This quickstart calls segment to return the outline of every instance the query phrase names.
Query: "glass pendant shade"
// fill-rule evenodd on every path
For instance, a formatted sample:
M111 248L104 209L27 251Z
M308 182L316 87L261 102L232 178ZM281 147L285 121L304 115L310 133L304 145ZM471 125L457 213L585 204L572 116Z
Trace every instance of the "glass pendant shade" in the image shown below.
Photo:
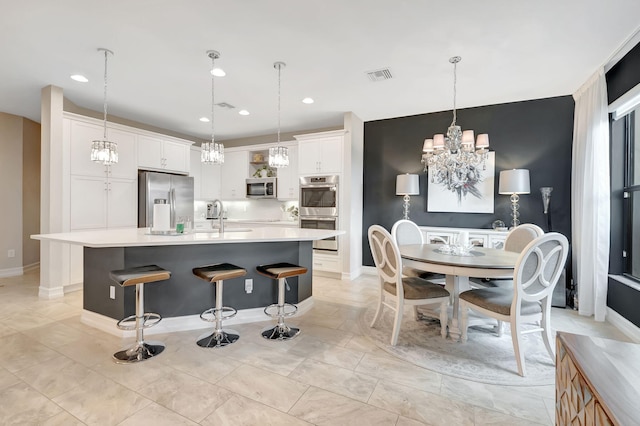
M92 142L91 157L91 161L98 163L101 163L106 165L118 163L117 143L104 140L95 140Z
M211 117L210 121L211 125L211 142L203 142L201 146L201 163L211 165L220 165L224 163L224 145L221 143L215 142L214 137L215 133L214 129L215 123L214 119L215 99L215 75L222 76L221 74L213 74L216 69L214 60L220 58L220 53L214 50L211 50L207 52L208 57L211 58L212 63L211 72Z
M280 168L287 167L289 164L289 157L288 148L283 146L278 145L274 147L269 148L269 167Z
M205 164L220 164L224 163L224 145L220 143L214 142L203 142L201 149L201 162Z
M109 165L118 163L118 158L117 143L113 142L107 140L107 66L108 54L113 54L113 52L107 49L99 48L98 51L104 52L104 90L103 113L103 139L92 141L90 160L94 162Z

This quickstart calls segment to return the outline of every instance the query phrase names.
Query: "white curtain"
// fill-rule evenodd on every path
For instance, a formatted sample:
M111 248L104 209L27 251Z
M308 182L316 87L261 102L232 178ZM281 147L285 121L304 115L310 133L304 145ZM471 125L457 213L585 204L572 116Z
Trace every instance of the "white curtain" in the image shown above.
M606 83L604 70L600 69L573 95L575 102L572 167L572 246L573 276L577 285L579 313L588 316L593 315L597 321L604 321L606 310L607 284L609 256L610 222L609 129Z

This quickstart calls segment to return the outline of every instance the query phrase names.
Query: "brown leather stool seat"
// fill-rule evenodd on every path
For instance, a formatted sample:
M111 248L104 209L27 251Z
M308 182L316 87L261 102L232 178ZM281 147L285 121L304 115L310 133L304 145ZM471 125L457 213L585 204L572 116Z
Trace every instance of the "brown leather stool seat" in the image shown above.
M144 341L143 330L159 323L162 318L158 313L144 313L144 284L159 281L168 280L171 276L171 272L164 269L156 265L148 265L118 270L110 271L110 278L121 286L126 287L136 285L136 314L125 318L121 320L117 323L117 327L123 330L136 330L136 344L131 348L117 352L112 356L117 363L133 363L143 361L157 355L163 351L165 347L161 344L151 344Z
M284 318L295 314L298 308L295 304L285 303L285 288L289 288L285 278L302 275L308 272L306 267L283 262L281 263L270 264L257 266L256 269L259 274L278 280L278 303L267 306L264 310L265 314L272 317L277 318L277 323L274 327L268 328L261 333L263 337L270 340L287 340L296 337L300 332L300 328L291 327L285 324ZM269 311L276 307L276 312L272 313ZM293 310L286 311L287 308L293 308Z
M247 274L245 269L229 263L216 264L193 268L192 272L197 277L216 285L216 292L215 307L207 310L200 314L202 320L210 322L215 322L215 327L214 332L198 339L197 344L202 347L223 347L235 342L239 339L239 335L234 330L222 330L222 320L231 318L237 314L237 310L231 307L226 307L222 306L223 300L223 284L225 280L242 277Z

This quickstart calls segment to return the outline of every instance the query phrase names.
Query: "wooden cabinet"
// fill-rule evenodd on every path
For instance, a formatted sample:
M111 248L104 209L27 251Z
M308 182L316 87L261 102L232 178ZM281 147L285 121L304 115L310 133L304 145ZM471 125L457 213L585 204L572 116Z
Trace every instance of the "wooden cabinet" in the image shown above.
M640 407L637 403L640 392L637 385L640 381L640 369L637 362L640 357L640 345L595 337L558 332L556 339L556 391L555 424L584 426L599 425L628 425L637 424L640 417Z
M194 177L194 199L211 200L220 198L220 179L221 165L201 164L201 150L197 147L192 147L190 151L190 176Z
M190 160L190 146L191 142L165 139L159 136L139 135L137 144L138 150L138 167L142 169L168 171L182 173L188 173Z
M225 160L220 169L220 197L224 200L235 200L246 199L246 182L249 172L249 159L247 150L240 150L236 151L225 151Z
M299 143L298 160L298 170L300 175L327 174L340 174L342 171L344 131L332 131L313 134L295 136Z
M293 144L285 144L288 148L290 162L288 167L277 169L277 198L281 200L297 200L299 197L299 184L298 161L298 147Z

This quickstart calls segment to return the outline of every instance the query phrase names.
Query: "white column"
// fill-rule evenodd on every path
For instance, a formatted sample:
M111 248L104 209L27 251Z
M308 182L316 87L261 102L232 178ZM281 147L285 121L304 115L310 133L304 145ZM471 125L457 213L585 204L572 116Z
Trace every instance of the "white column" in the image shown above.
M41 233L55 233L64 231L64 168L67 162L64 154L63 133L63 92L61 88L53 86L47 86L42 89L41 96L41 200L40 223ZM42 241L40 248L40 277L39 298L49 298L63 297L64 292L63 288L68 280L68 246L61 243Z

